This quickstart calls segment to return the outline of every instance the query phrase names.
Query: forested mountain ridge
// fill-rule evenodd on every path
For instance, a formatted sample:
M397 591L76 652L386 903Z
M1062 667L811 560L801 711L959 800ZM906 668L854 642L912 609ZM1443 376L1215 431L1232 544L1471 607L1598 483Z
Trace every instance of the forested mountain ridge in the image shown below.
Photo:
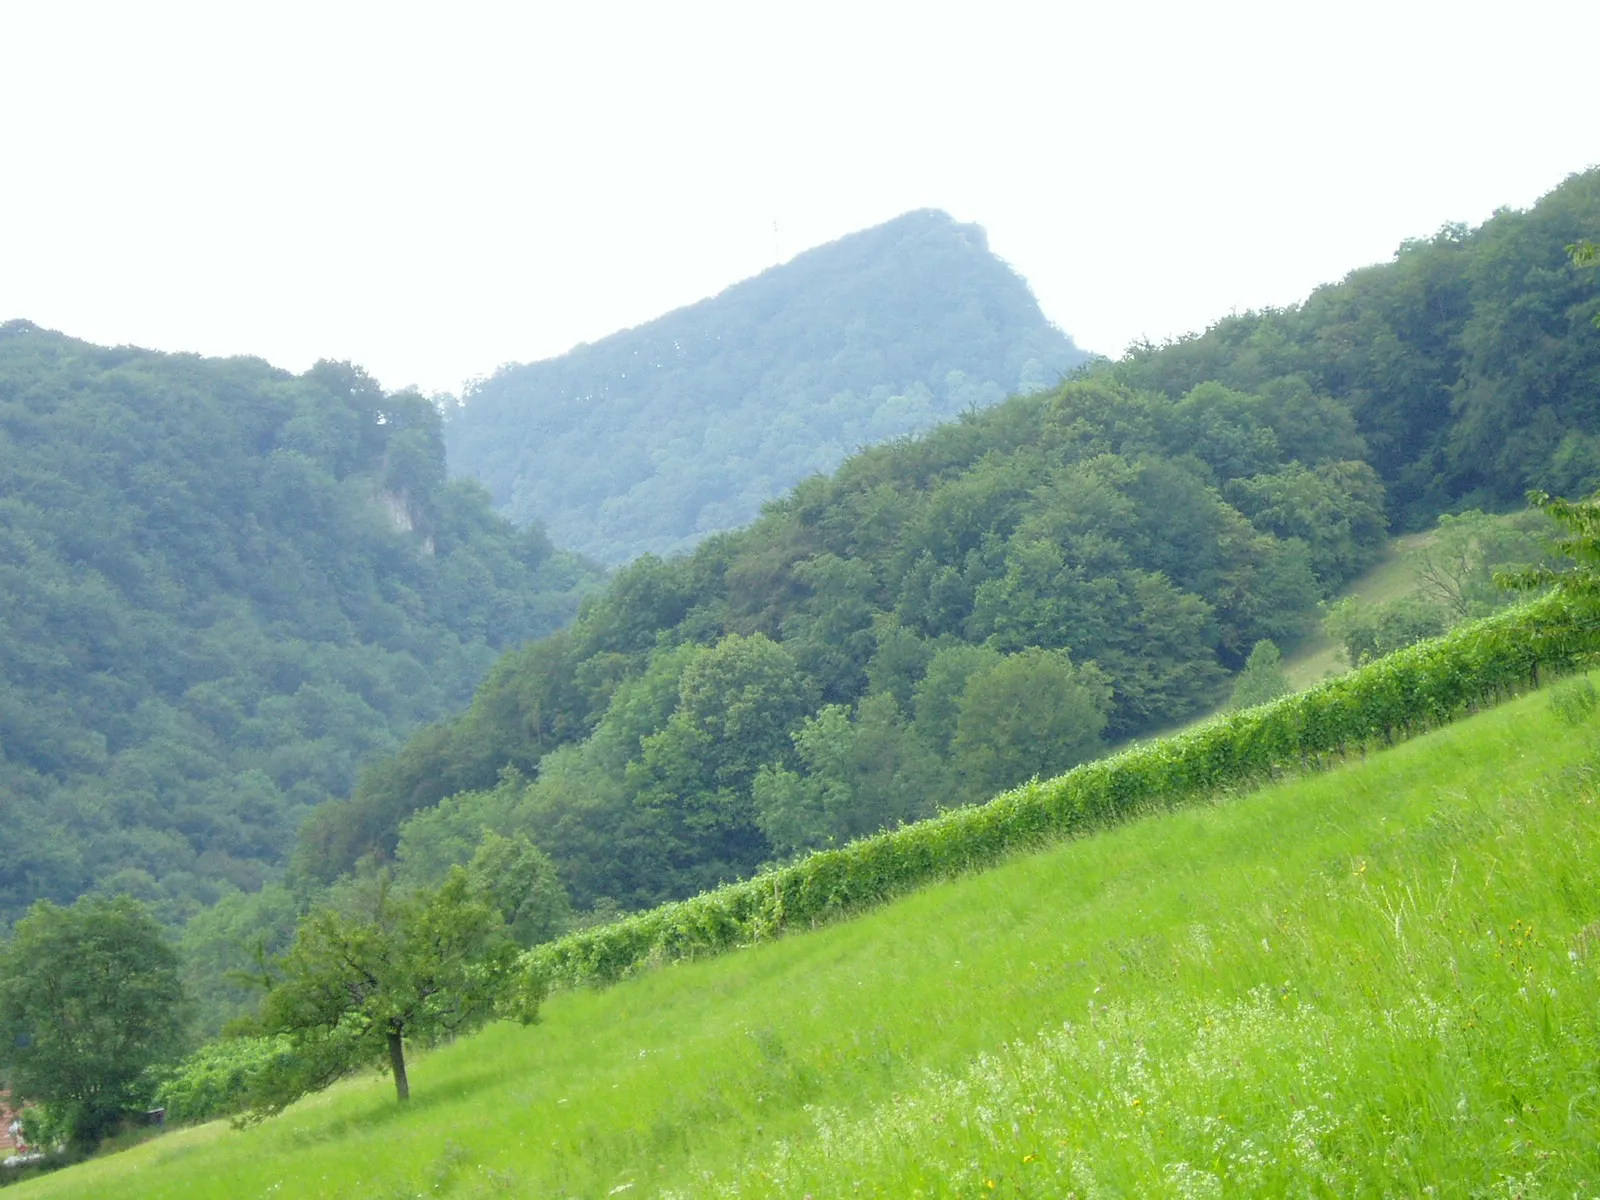
M1363 268L1286 309L1239 314L1170 344L1138 346L1112 369L1127 384L1175 399L1205 380L1255 392L1277 380L1301 380L1317 393L1336 398L1352 413L1390 492L1391 514L1402 528L1418 528L1449 508L1515 506L1530 487L1573 496L1600 487L1600 347L1590 323L1600 303L1600 277L1594 269L1574 268L1566 247L1600 235L1600 168L1567 179L1527 211L1502 209L1475 230L1456 224L1402 245L1392 262Z
M1528 212L1502 211L1478 230L1449 229L1286 310L1243 315L1165 347L1146 346L1048 394L1018 397L913 438L857 453L830 476L808 479L748 529L711 538L687 557L642 560L620 572L572 628L502 659L463 715L431 727L366 773L351 800L323 809L305 826L296 861L306 877L331 880L363 854L464 859L483 828L529 836L553 856L577 904L640 906L745 873L765 858L841 839L1071 765L1105 743L1201 711L1261 638L1290 643L1323 599L1370 560L1391 517L1416 526L1451 508L1516 501L1530 483L1579 492L1600 480L1600 342L1589 323L1600 303L1600 280L1571 264L1564 247L1600 229L1600 170L1572 178Z
M1049 386L1086 357L1043 316L1025 282L989 251L983 230L928 209L813 249L711 298L547 361L507 367L471 388L444 428L451 471L486 482L501 510L519 522L541 519L557 543L614 563L687 549L706 535L753 521L762 505L813 473L831 470L857 447L913 433L1011 394Z
M15 320L0 326L0 858L0 923L39 898L67 900L92 887L144 896L174 920L229 886L253 888L280 865L305 810L348 789L363 758L388 752L415 726L463 704L498 653L565 623L596 568L555 550L537 527L519 531L492 513L481 487L445 479L439 413L417 393L386 394L355 367L323 362L298 378L255 359L215 359L95 346Z

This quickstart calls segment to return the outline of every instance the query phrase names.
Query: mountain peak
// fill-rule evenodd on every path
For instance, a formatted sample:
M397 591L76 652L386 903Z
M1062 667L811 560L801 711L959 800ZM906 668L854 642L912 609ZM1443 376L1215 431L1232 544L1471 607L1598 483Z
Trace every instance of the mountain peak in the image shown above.
M686 549L706 535L743 524L805 476L830 469L858 446L920 432L964 412L1053 381L1085 357L1043 314L1024 281L989 250L984 230L936 209L918 209L812 249L694 304L539 363L507 366L473 389L446 429L452 470L486 482L502 511L517 521L541 520L558 541L610 562Z

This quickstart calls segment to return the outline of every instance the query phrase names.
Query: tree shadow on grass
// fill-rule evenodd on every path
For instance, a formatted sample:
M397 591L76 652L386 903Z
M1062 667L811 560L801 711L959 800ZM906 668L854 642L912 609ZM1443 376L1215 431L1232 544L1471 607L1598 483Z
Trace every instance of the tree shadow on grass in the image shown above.
M315 1141L334 1140L348 1136L378 1132L388 1125L449 1107L511 1078L504 1068L487 1065L478 1069L453 1075L448 1081L413 1088L410 1100L402 1104L393 1094L392 1081L385 1071L381 1077L388 1093L380 1100L376 1099L361 1111L341 1115L318 1123L313 1129L305 1131Z

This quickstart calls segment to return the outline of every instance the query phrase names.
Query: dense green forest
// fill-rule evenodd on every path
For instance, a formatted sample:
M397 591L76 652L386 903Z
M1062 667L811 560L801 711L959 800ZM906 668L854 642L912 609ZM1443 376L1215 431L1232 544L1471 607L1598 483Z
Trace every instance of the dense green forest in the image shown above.
M764 504L813 473L832 470L854 449L924 429L1012 394L1051 386L1085 357L1045 319L1024 281L990 252L982 229L922 210L818 248L701 302L548 361L506 367L470 390L445 427L451 472L486 482L501 510L517 521L542 520L557 543L612 563L688 549L705 535L748 524Z
M1571 263L1565 247L1600 228L1600 171L1574 177L1528 212L1501 211L1477 230L1448 229L1285 310L1242 316L1166 347L1143 347L1048 393L1016 397L919 436L857 453L830 476L809 478L747 529L710 538L687 556L636 561L564 632L511 653L495 667L465 714L429 728L365 773L352 799L323 809L305 826L295 860L302 879L332 881L366 856L426 875L468 858L482 829L529 837L550 854L579 907L629 908L692 892L792 853L985 796L1008 784L1068 767L1114 740L1159 728L1215 705L1259 641L1289 646L1317 615L1317 605L1369 562L1389 525L1417 526L1448 510L1514 504L1530 484L1576 493L1600 484L1600 343L1589 324L1600 304L1600 282Z
M1353 271L1343 282L1319 289L1299 306L1227 317L1203 333L1165 345L1138 346L1112 369L1124 383L1176 399L1206 380L1253 392L1287 380L1337 400L1354 415L1373 464L1389 489L1390 513L1399 528L1422 528L1440 512L1469 506L1490 509L1517 505L1530 487L1566 495L1586 494L1600 485L1600 349L1592 328L1600 287L1595 269L1574 264L1566 248L1592 238L1600 228L1600 169L1573 176L1527 211L1501 210L1476 230L1456 225L1402 245L1393 262Z
M0 864L0 924L40 897L66 901L91 888L149 899L170 923L236 889L253 891L281 867L305 811L352 786L362 760L392 752L415 727L463 705L499 653L566 623L598 573L581 559L555 550L537 526L520 531L493 513L481 486L445 479L440 414L417 393L386 394L352 366L325 362L297 377L252 359L217 360L97 347L16 320L0 326Z

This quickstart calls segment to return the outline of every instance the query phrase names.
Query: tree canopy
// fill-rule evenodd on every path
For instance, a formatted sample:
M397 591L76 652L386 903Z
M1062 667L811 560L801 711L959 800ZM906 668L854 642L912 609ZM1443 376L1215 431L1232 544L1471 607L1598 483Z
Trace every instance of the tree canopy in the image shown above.
M129 898L86 897L67 909L43 900L32 907L0 951L0 1064L15 1099L44 1105L49 1124L77 1149L91 1147L129 1112L146 1106L153 1089L144 1072L179 1049L185 1017L177 954L147 910Z
M1600 316L1600 274L1573 262L1569 247L1580 246L1600 228L1600 168L1569 178L1527 210L1502 209L1476 230L1455 224L1401 246L1393 261L1358 270L1289 308L1239 314L1171 344L1140 346L1114 368L1119 379L1176 400L1207 380L1249 392L1298 391L1332 398L1353 417L1372 464L1388 487L1390 512L1398 528L1425 528L1440 512L1465 507L1501 509L1518 505L1530 488L1572 496L1600 488L1600 346L1590 321ZM1300 437L1319 437L1315 423L1302 423Z
M454 866L439 887L397 893L386 876L374 879L357 903L321 905L301 921L289 951L272 967L261 1012L263 1030L288 1039L288 1052L272 1060L255 1078L250 1101L256 1116L267 1115L357 1069L380 1061L388 1065L400 1102L410 1099L404 1044L460 1034L482 1025L495 1012L517 949L507 929L507 917L516 915L526 892L505 852L511 844L502 838L466 867ZM530 1022L538 1016L524 991L521 1018Z

